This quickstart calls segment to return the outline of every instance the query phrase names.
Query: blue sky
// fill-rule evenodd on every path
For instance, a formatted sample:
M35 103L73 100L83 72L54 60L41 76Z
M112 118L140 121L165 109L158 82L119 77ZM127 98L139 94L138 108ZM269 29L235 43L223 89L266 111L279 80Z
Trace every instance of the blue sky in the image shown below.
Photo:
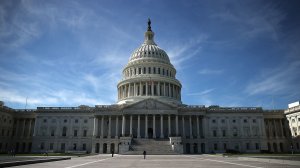
M0 0L0 100L4 101L7 106L14 108L25 108L27 98L27 108L35 108L39 106L78 106L83 104L93 106L97 104L112 104L117 102L117 90L116 86L121 77L121 71L126 64L132 52L143 42L149 16L152 21L152 29L155 33L155 42L168 53L172 63L177 70L177 78L182 82L182 100L184 104L195 105L246 106L260 106L266 109L282 109L287 108L287 104L300 99L300 2L296 0L283 1L239 0L214 1L210 0L205 1L143 0L130 1L120 0L108 1L94 0L82 1L40 0L34 1Z

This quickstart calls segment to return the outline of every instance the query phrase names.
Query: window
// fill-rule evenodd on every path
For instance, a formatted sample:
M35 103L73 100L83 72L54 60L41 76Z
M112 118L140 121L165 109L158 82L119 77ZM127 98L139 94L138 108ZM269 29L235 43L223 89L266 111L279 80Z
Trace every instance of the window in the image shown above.
M42 142L40 148L42 151L44 148L44 142Z
M78 119L75 119L75 123L78 123Z
M253 119L253 123L256 123L256 119Z
M77 137L78 131L79 130L74 130L74 137Z
M151 74L151 67L148 67L148 73Z
M226 130L222 130L222 134L224 138L226 135Z
M53 128L51 131L51 136L54 136L55 132Z
M76 150L77 148L77 144L75 142L73 145L73 150Z
M216 123L216 120L214 119L213 118L212 123Z
M158 74L160 74L160 68L158 68Z
M213 136L216 137L217 137L217 131L215 130L213 130Z
M87 123L87 119L86 120L85 118L84 123Z
M146 74L146 67L144 67L143 72L143 74Z
M216 142L214 145L214 150L218 150L218 144Z
M249 150L250 150L250 143L246 143L246 149Z
M134 75L136 75L136 69L134 69Z
M298 118L298 121L300 121L300 118Z
M67 123L67 119L66 120L65 118L64 123Z
M44 119L43 122L46 123L47 123L47 119Z
M82 147L83 150L86 150L86 144L84 143Z
M83 136L86 137L87 135L87 130L84 130Z
M244 119L244 123L247 123L247 119Z
M163 74L161 75L165 75L165 70L163 69L162 73L163 71Z
M50 143L49 149L52 150L53 150L53 148L54 144L52 143Z
M139 73L137 74L141 74L141 68L139 68L138 71Z
M65 143L61 143L61 150L65 150Z
M236 137L237 137L237 128L233 128L233 136Z
M259 150L259 143L257 143L255 144L256 150Z
M225 142L223 145L224 150L227 150L227 144Z
M166 76L169 76L169 72L170 71L166 70Z
M67 128L65 127L63 127L62 136L66 136Z
M232 120L233 123L237 123L236 122L235 118L234 120Z
M54 123L57 121L54 119L52 119L51 122Z
M225 123L225 120L223 119L220 121L223 123Z

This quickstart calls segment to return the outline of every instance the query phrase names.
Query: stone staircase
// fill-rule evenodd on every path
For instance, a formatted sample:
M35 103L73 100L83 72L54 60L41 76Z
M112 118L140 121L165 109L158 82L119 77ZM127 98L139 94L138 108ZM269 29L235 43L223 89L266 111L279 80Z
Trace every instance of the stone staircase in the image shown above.
M168 139L134 139L132 140L132 144L130 147L129 151L124 154L133 155L142 155L144 150L145 151L146 151L148 156L148 154L153 155L160 155L158 154L167 155L172 155L179 154L174 151L173 151Z

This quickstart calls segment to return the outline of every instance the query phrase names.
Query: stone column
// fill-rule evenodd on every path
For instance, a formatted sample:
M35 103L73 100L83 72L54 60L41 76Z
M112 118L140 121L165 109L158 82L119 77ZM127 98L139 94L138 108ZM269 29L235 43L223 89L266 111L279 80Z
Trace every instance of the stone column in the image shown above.
M172 134L171 133L171 117L172 116L168 115L168 132L169 136L168 134L169 138Z
M139 96L143 95L142 94L142 90L143 86L142 88L142 82L140 82L140 86L139 91L140 89L139 94L140 92Z
M185 138L186 138L185 133L185 127L184 116L182 114L182 137Z
M131 95L131 84L129 82L128 87L128 97L132 96Z
M101 136L103 139L104 135L104 116L101 116Z
M136 96L136 83L134 83L134 84L133 88L134 86L133 92L133 96Z
M175 98L175 87L174 89L175 85L173 83L172 87L173 86L172 88L173 96L171 96ZM191 144L191 146L192 146L192 145Z
M118 136L119 132L118 134L119 127L118 124L119 126L118 121L119 123L119 118L120 117L116 116L116 133L115 137L118 138L119 134Z
M166 96L166 85L164 81L164 96Z
M146 87L146 96L148 96L148 82L145 83Z
M163 115L160 116L161 124L161 131L160 138L164 138L163 127Z
M161 95L160 90L160 82L158 82L157 89L158 89L157 92L158 96L161 96L160 93Z
M155 113L153 116L153 138L156 138L156 133L155 120Z
M148 138L148 117L149 116L145 115L145 138Z
M151 82L151 95L154 96L154 82L153 81L149 81Z
M138 115L138 123L137 134L137 138L141 138L140 133L140 115Z
M124 114L122 117L122 135L124 138L125 134L126 120L125 115Z
M179 132L178 123L178 115L175 116L176 132L176 136L179 136Z
M23 125L21 129L22 130L20 136L20 137L24 137L25 127L26 123L26 119L23 119Z
M94 117L94 125L93 132L93 136L96 137L98 133L98 118L96 117Z
M207 123L207 118L204 116L203 115L202 122L203 136L206 138L208 138L207 129L209 128L207 124L208 122ZM206 146L208 145L207 143Z
M199 122L199 116L196 116L197 128L197 138L200 139L200 135Z
M280 130L281 132L281 137L284 137L284 131L283 133L284 129L283 131L282 119L279 119Z
M171 85L172 84L168 83L169 86L168 87L169 94L168 97L171 97Z
M189 118L189 122L190 134L190 139L193 139L193 135L192 128L193 130L192 125L192 119L190 114Z
M274 127L273 128L275 133L275 137L278 138L278 136L276 124L276 121L277 120L273 119L273 123Z
M130 136L132 136L133 135L132 130L132 117L134 116L130 115Z
M111 138L111 116L109 116L109 123L108 134L108 138Z
M29 119L28 123L29 121L28 125L29 123L27 136L28 137L32 136L31 135L31 128L32 124L31 126L32 119Z
M37 125L38 121L38 118L37 118L33 121L36 121L34 123L33 136L36 136L37 135L37 131L39 128L38 127L38 123ZM58 131L57 130L57 132L58 132Z

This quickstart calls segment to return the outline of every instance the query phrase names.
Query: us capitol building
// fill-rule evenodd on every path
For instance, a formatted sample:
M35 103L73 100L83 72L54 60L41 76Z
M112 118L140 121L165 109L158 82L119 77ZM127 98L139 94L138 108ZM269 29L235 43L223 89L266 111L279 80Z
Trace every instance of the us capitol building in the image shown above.
M288 110L265 110L260 107L227 107L211 106L207 107L202 105L193 106L183 104L181 100L181 83L176 77L176 69L171 63L167 53L154 42L154 33L151 28L151 23L149 19L144 43L132 53L128 63L122 71L123 77L117 86L118 96L117 104L109 105L97 105L93 107L82 105L78 107L38 107L32 110L20 109L13 109L6 106L1 101L0 108L0 154L12 150L19 153L40 152L92 153L110 153L113 149L114 153L127 154L140 154L145 150L150 154L215 153L222 153L226 151L237 151L245 153L274 152L283 152L300 151L299 143L300 125L300 107L299 102L290 104Z

